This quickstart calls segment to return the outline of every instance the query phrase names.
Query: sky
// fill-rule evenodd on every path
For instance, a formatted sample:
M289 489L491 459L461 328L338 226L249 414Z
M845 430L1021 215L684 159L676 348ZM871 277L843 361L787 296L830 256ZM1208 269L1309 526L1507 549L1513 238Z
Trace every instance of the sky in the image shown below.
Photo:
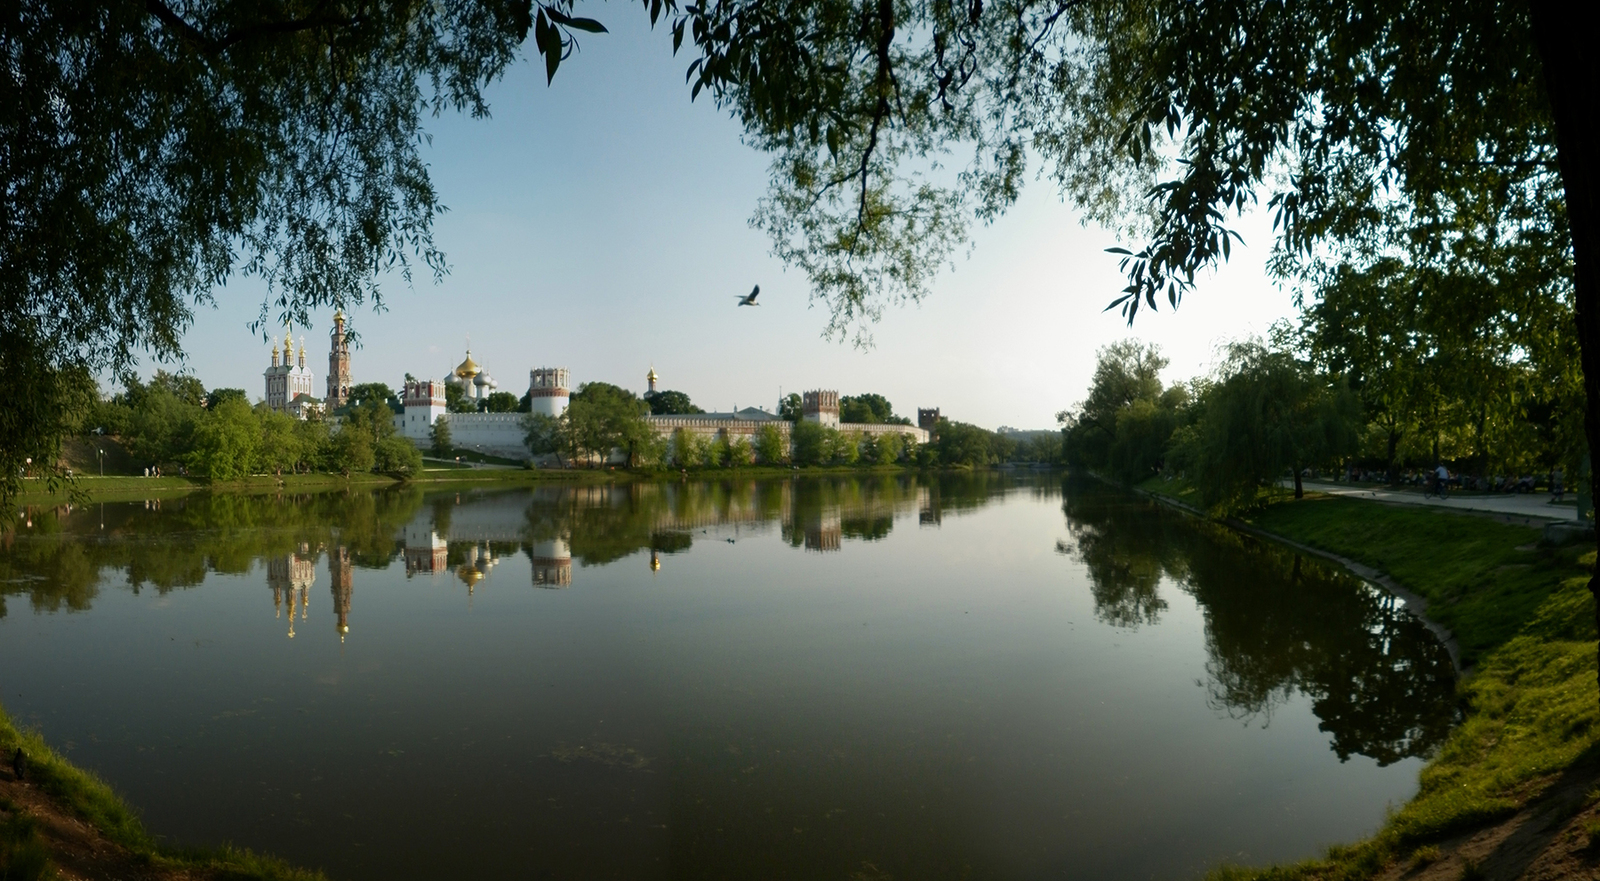
M399 386L405 373L442 379L470 350L505 390L521 395L534 366L567 366L574 384L602 380L641 392L652 365L666 388L684 391L705 410L775 405L780 394L820 388L885 395L900 415L938 406L946 417L987 427L1054 428L1056 413L1084 397L1100 346L1131 336L1158 344L1171 361L1166 378L1175 382L1212 369L1220 343L1265 331L1275 320L1295 314L1290 295L1266 278L1271 223L1261 211L1237 222L1246 242L1220 271L1202 278L1178 311L1142 312L1131 330L1117 312L1102 311L1125 283L1106 247L1127 244L1101 228L1083 226L1049 181L1034 181L1011 211L989 226L974 225L972 241L919 304L885 310L870 351L822 338L826 312L810 305L806 277L770 255L770 241L747 223L767 185L767 157L742 143L740 126L705 99L692 103L683 80L687 59L672 57L669 33L651 30L637 10L619 8L604 19L612 33L586 36L547 87L540 62L521 61L488 90L491 119L445 116L427 122L433 144L423 153L447 213L435 222L435 242L447 255L450 273L436 285L424 269L410 286L397 278L384 279L385 312L354 311L363 344L352 356L353 380ZM187 369L211 387L240 387L259 399L272 345L249 329L266 292L254 279L235 279L215 293L216 306L201 306L186 337ZM318 394L325 384L331 309L303 332ZM738 308L735 299L760 283L760 307Z

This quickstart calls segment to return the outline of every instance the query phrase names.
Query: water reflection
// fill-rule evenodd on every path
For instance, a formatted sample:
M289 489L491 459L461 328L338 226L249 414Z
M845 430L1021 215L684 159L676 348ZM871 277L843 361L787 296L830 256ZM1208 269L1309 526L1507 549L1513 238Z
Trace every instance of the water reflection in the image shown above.
M0 623L0 668L8 671L7 709L67 745L148 811L152 826L191 843L237 840L354 879L446 877L465 846L483 877L852 877L873 866L894 877L1183 877L1221 859L1301 859L1323 842L1363 835L1414 788L1416 761L1377 768L1427 751L1449 722L1449 658L1392 600L1311 561L1176 517L1099 486L993 474L527 487L462 493L414 489L294 496L221 496L26 512L0 533L0 596L15 614Z
M1341 761L1359 753L1386 765L1408 757L1428 755L1442 740L1454 718L1454 670L1447 651L1423 624L1404 610L1395 596L1368 585L1327 564L1282 547L1151 507L1149 503L1092 483L1072 483L1062 503L1072 540L1059 542L1056 549L1083 562L1089 574L1098 617L1111 625L1131 628L1157 624L1168 603L1160 595L1165 582L1193 596L1204 613L1207 651L1208 699L1215 710L1241 721L1269 724L1274 709L1296 693L1306 695Z
M892 533L897 513L917 512L919 525L938 526L946 515L979 508L1011 484L993 475L978 474L929 483L907 475L766 481L739 480L538 487L531 489L425 493L416 486L369 492L263 495L197 494L181 498L82 507L28 508L0 538L0 616L7 614L6 597L25 596L34 612L89 610L100 590L120 573L123 586L136 593L149 588L161 593L200 586L209 572L242 574L263 563L277 618L306 621L317 562L326 555L339 636L348 634L356 569L384 569L398 559L406 575L459 583L470 597L506 554L524 554L530 561L533 587L560 590L574 585L574 566L600 566L644 551L651 571L660 571L663 559L688 551L699 538L732 542L776 531L792 548L836 553L850 541L880 541ZM1053 492L1048 480L1038 490Z
M27 511L0 539L0 616L7 596L25 596L34 612L85 611L117 573L130 591L196 588L209 572L244 573L263 563L275 618L289 639L306 628L319 560L326 556L335 633L342 642L350 633L358 569L385 569L398 559L407 578L423 577L464 592L468 603L509 555L527 556L531 587L556 591L582 585L581 570L639 554L652 573L699 541L732 542L772 532L802 552L836 553L852 542L882 542L901 522L936 529L949 517L981 508L1018 483L987 474L929 480L892 475L798 480L674 482L435 493L407 487L378 492L272 496L198 495L164 502ZM1099 484L1034 481L1021 484L1036 495L1061 497L1068 535L1055 549L1084 565L1097 617L1114 628L1159 628L1170 605L1162 590L1178 589L1192 596L1204 614L1208 700L1215 711L1243 722L1268 725L1275 709L1296 694L1306 695L1340 759L1359 753L1385 764L1427 753L1440 742L1453 718L1453 669L1444 647L1389 595L1290 551L1168 513Z

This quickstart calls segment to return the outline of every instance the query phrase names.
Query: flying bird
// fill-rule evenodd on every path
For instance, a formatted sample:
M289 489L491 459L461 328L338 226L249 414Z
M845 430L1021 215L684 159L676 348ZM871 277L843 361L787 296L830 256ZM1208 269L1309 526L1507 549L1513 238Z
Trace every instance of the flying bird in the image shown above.
M760 290L759 285L756 285L748 295L737 298L739 306L758 306L756 299Z

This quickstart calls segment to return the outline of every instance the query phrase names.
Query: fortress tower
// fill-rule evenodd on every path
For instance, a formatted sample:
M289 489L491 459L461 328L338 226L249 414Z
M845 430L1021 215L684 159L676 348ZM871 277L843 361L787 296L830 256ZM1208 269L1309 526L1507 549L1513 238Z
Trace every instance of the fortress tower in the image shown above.
M437 419L446 414L445 384L439 380L407 380L402 391L402 403L404 410L400 427L402 435L420 443L426 442L431 436L431 429Z
M820 423L825 426L837 428L840 424L840 397L837 391L825 390L805 391L802 396L802 411L804 420Z
M565 412L570 398L568 369L556 367L543 367L531 370L529 393L532 413L553 416L559 416Z
M917 413L917 426L929 432L930 438L937 432L937 425L940 418L940 410L937 408L918 408Z
M345 319L341 311L336 311L334 318L334 326L330 335L329 372L327 378L326 406L330 411L348 404L351 384L350 363L350 353L345 331Z

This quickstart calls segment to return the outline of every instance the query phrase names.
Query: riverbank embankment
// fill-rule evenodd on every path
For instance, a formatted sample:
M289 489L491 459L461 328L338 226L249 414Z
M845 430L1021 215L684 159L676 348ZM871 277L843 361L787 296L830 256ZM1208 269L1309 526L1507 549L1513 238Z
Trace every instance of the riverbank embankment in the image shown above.
M1213 879L1491 879L1592 877L1600 865L1600 694L1596 685L1595 605L1586 585L1597 558L1593 545L1544 546L1538 526L1497 517L1313 493L1302 499L1280 498L1231 525L1348 563L1364 578L1396 587L1421 600L1424 618L1447 633L1463 673L1458 689L1462 720L1421 772L1418 793L1365 842L1330 848L1324 858L1290 866L1218 869ZM1151 481L1140 489L1199 515L1181 482Z
M324 874L295 868L277 859L234 848L180 849L162 845L144 829L137 816L104 782L55 753L36 733L19 730L0 707L0 872L9 881L34 881L38 879L120 879L124 881L194 881L214 879L233 881L326 881ZM23 759L14 760L20 747Z

